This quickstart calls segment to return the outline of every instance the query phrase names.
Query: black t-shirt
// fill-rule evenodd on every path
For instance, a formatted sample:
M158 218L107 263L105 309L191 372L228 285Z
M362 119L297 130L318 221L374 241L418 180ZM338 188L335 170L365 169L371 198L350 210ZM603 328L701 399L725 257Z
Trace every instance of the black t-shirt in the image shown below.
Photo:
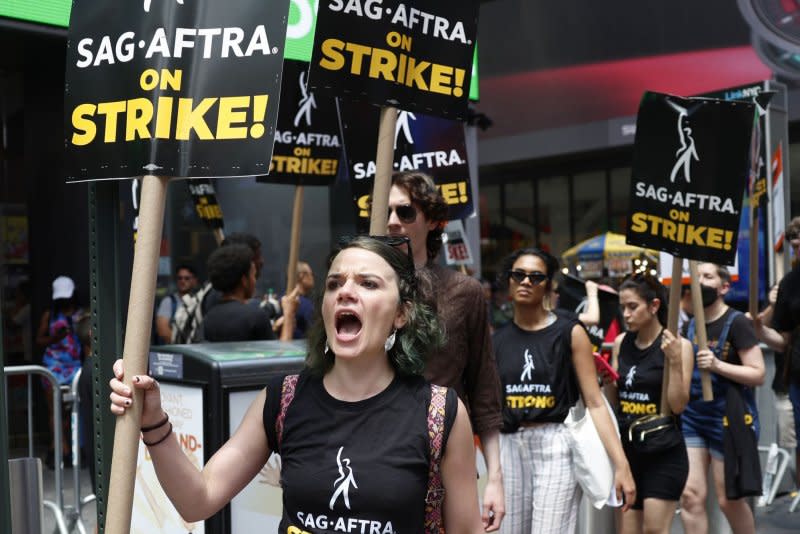
M797 329L800 325L800 264L782 278L780 282L772 320L772 327L781 332L791 332L789 347L784 357L789 358L791 381L800 383L800 330ZM783 378L783 365L776 371L776 376Z
M629 332L622 340L618 357L618 372L620 376L617 381L619 404L617 415L620 429L624 431L636 419L643 416L659 414L664 368L664 354L661 348L661 334L658 335L651 345L643 349L638 348L636 344L636 332Z
M236 341L270 340L275 338L268 315L258 307L231 300L218 302L203 319L204 340L211 342Z
M280 451L282 463L283 513L278 533L307 532L315 534L389 532L400 534L424 532L425 500L428 485L429 453L430 448L427 430L427 413L431 395L430 385L421 377L396 377L386 389L373 397L359 402L344 402L330 396L319 378L303 373L298 381L294 398L286 413ZM264 412L264 426L271 449L276 450L275 420L279 411L282 376L269 382ZM457 409L457 393L450 387L447 394L445 410L445 432L442 450L444 454L449 431L452 427Z
M784 276L780 283L772 320L772 327L781 332L790 332L800 325L800 265Z
M717 353L719 359L732 364L741 365L740 351L748 349L754 346L758 343L751 321L743 314L729 307L723 315L714 321L706 324L708 344L709 349ZM731 382L715 373L710 373L713 388L714 400L709 402L704 401L702 397L702 388L699 368L695 366L692 377L690 399L684 414L691 416L709 416L720 420L724 414L727 388ZM737 314L730 327L724 346L718 352L716 349L726 321L730 314ZM744 397L755 414L755 403L752 389L742 385ZM696 349L697 339L690 339Z
M535 331L523 330L513 322L496 331L492 338L504 400L502 432L515 432L520 422L563 422L570 408L577 400L579 391L572 361L571 340L572 329L578 323L557 315L555 321L546 327Z

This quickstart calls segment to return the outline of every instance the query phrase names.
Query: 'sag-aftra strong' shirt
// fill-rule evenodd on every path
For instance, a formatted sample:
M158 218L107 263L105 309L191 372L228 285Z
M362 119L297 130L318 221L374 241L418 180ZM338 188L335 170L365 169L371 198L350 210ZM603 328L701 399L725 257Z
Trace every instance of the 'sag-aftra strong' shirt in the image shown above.
M659 334L649 346L641 349L636 346L636 332L630 332L622 339L618 359L618 371L620 376L617 382L619 401L619 408L617 413L620 429L625 433L628 427L635 419L648 415L658 414L660 410L661 394L663 380L665 356L661 348L662 334Z
M523 330L513 322L496 331L493 337L494 350L503 390L503 432L514 432L521 422L563 422L570 408L577 400L579 391L572 361L571 334L573 327L579 323L557 315L556 321L540 330L532 331Z
M431 394L429 384L421 377L396 377L384 391L368 399L357 402L344 402L329 396L320 379L303 372L298 382L294 398L286 413L280 450L282 462L283 512L279 534L341 534L416 534L424 531L425 499L428 485L429 445L427 430L427 412ZM264 424L271 450L276 450L275 420L279 411L282 378L269 382L264 414ZM445 411L445 443L457 411L457 397L454 389L448 389Z

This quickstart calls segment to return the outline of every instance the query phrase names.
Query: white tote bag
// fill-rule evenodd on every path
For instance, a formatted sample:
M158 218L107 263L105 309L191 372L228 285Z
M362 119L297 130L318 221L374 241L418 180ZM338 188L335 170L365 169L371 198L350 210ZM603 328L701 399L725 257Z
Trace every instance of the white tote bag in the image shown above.
M584 493L595 508L600 510L608 501L617 499L614 493L614 467L601 440L590 414L580 396L578 401L570 410L564 422L569 432L575 476ZM618 431L616 420L608 401L602 396L607 408L614 428Z

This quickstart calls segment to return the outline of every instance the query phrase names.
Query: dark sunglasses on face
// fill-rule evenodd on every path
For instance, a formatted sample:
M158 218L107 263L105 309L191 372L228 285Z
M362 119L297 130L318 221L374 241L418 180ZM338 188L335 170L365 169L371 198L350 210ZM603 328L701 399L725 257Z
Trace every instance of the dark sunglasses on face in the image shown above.
M544 273L538 272L534 272L528 273L524 271L518 270L510 270L507 275L517 283L520 284L527 278L532 285L539 285L549 277Z
M415 207L409 204L409 205L388 206L388 211L387 218L390 218L393 210L396 213L399 220L404 223L407 224L413 223L416 219L417 215L417 211Z
M373 235L363 235L359 236L341 236L338 241L340 247L344 247L348 245L357 238L361 237L365 237L394 247L402 245L407 245L407 252L408 258L412 265L414 264L413 256L411 246L410 238L406 236L395 236Z

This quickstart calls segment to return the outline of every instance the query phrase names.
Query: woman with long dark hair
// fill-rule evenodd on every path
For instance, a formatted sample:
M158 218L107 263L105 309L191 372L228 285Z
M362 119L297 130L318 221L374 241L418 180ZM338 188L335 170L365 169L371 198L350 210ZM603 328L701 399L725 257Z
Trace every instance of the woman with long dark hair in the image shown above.
M658 417L662 410L662 393L666 391L665 405L671 414L681 414L688 401L694 359L691 345L688 340L675 336L665 328L667 320L666 292L664 286L652 276L639 274L624 281L619 290L620 303L627 331L616 338L612 353L612 363L620 377L607 387L608 395L617 408L617 416L624 449L629 462L637 488L637 498L629 510L622 512L618 517L618 529L621 534L656 533L668 534L688 473L688 458L679 423L675 417ZM663 389L666 375L668 388ZM664 443L653 441L658 436Z
M509 534L574 532L580 495L574 472L567 430L563 422L580 394L587 407L605 448L615 467L614 488L619 498L631 504L636 496L634 482L613 423L602 397L594 364L591 344L583 326L574 320L554 314L544 306L559 264L550 254L536 248L526 248L513 253L505 260L500 281L508 286L514 307L513 322L494 333L493 341L505 402L500 443L507 511L500 530Z
M273 450L282 456L283 512L279 532L333 533L368 528L370 532L438 532L438 523L451 533L483 533L478 507L474 447L468 414L454 392L429 385L421 376L425 355L442 342L435 314L430 307L410 256L393 246L409 242L406 238L358 237L346 243L331 261L309 340L307 369L299 374L270 381L249 408L240 427L199 472L183 454L162 409L157 381L147 376L132 377L133 387L144 390L141 424L143 439L165 492L185 520L201 520L217 512L261 470ZM130 389L122 383L123 369L118 360L112 382L112 412L121 416L133 401ZM441 455L434 470L432 460Z

